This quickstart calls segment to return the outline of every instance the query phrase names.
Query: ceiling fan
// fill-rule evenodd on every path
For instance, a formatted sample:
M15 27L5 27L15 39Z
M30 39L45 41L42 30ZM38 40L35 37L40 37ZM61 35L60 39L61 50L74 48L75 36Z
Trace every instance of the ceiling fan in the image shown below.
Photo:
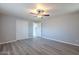
M50 16L47 12L47 10L45 8L37 6L37 8L36 8L32 10L31 10L30 14L32 14L37 17L39 18L43 18L43 16Z

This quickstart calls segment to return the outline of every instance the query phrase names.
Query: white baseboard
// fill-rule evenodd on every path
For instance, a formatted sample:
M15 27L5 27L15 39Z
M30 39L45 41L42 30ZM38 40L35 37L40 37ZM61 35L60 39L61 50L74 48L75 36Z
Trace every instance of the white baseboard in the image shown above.
M47 37L41 37L49 40L51 40L59 42L68 44L76 46L79 46L78 44L75 44L68 42L58 40L49 38ZM4 44L8 43L15 42L19 40L23 40L24 39L18 39L18 40L14 40L6 42L4 42L0 43L0 44ZM28 39L30 38L25 38Z
M14 40L5 42L0 43L1 44L3 44L15 42L19 40L24 40L22 39L16 39L18 40ZM28 39L30 38L25 38Z
M11 40L13 41L9 41L0 43L0 44L4 44L14 42L19 41L17 40Z
M78 44L75 44L68 42L63 41L50 38L46 37L41 37L43 38L55 41L62 43L71 44L69 45L79 46Z

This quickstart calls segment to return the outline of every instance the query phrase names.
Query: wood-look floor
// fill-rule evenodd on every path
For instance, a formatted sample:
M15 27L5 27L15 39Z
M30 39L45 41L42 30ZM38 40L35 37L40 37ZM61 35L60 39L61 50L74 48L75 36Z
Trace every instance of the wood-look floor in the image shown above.
M79 47L75 46L62 43L56 42L54 41L41 38L36 38L32 39L21 40L11 43L9 43L0 45L0 55L78 55L79 53Z

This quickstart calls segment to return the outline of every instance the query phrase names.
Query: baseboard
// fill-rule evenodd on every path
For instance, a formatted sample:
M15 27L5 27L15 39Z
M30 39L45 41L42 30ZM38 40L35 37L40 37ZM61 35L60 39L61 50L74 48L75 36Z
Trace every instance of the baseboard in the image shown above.
M5 44L15 42L20 40L24 40L22 39L16 39L18 40L14 40L5 42L0 43L1 44ZM28 39L30 38L25 38Z
M9 41L0 43L1 44L5 44L18 41L19 40L11 40L13 41Z
M47 37L41 37L49 40L52 40L58 42L67 44L77 46L79 47L79 45L77 44L75 44L68 42L58 40L49 38Z
M51 40L59 42L68 44L76 46L79 46L79 45L70 43L70 42L61 41L59 40L53 39L46 37L41 37L49 40ZM15 42L20 40L24 40L22 39L17 39L19 40L14 40L6 42L0 43L1 44L3 44ZM30 39L28 38L27 38L25 39Z

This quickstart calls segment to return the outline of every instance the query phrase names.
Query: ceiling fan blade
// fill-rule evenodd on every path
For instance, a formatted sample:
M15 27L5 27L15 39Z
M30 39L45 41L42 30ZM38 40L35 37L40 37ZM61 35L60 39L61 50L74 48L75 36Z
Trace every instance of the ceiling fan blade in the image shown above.
M48 14L44 14L46 15L42 15L45 16L51 16Z
M30 12L30 14L34 14L36 13Z
M32 12L29 14L38 15Z

